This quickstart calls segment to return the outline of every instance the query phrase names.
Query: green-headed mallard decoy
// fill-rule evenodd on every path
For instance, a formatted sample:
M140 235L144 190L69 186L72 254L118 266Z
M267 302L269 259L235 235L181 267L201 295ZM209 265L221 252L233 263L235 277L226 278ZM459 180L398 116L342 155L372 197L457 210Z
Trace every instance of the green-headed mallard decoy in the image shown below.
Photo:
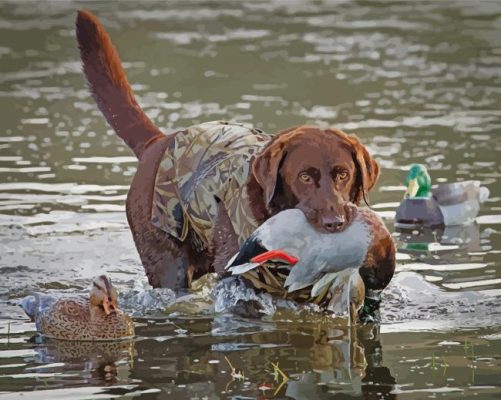
M21 300L20 304L26 313L36 324L37 330L46 337L56 339L82 341L96 341L128 339L134 336L134 325L130 317L122 312L117 306L117 293L108 277L101 275L93 280L89 296L79 295L60 295L36 294L28 296Z
M395 219L398 225L419 225L427 227L461 225L473 222L479 211L481 203L489 197L489 190L485 187L481 187L479 181L467 181L438 184L431 187L431 178L425 166L421 164L413 164L403 183L407 186L404 198L396 211Z
M353 321L364 301L366 288L372 292L384 289L391 279L395 268L395 248L392 238L381 219L369 209L358 209L353 206L353 220L343 231L332 233L317 232L308 222L303 212L297 209L289 209L281 212L270 218L254 231L241 247L239 253L228 262L226 270L233 275L239 275L256 289L265 291L276 297L289 299L299 302L308 302L315 303L339 316L347 316Z

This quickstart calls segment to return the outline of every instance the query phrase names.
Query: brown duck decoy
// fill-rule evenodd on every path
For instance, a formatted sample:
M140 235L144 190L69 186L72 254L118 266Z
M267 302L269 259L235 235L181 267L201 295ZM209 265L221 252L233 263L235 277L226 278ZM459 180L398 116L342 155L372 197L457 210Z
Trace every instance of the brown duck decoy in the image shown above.
M103 341L129 339L134 336L134 325L130 317L118 308L117 301L117 293L108 277L101 275L93 280L89 296L79 295L59 295L37 294L29 296L23 299L20 304L26 313L36 324L37 329L44 337L56 339L80 341Z

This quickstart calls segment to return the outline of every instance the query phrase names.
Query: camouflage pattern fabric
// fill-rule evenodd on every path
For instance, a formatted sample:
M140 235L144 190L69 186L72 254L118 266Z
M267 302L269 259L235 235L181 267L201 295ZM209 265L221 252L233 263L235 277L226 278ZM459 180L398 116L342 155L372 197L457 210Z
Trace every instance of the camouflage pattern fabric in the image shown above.
M213 223L216 219L218 210L216 197L223 202L238 239L239 245L257 228L258 224L254 219L248 205L248 197L245 186L250 172L251 161L267 143L271 137L259 130L235 123L220 121L215 121L193 126L177 134L171 146L167 148L158 169L154 191L151 221L154 225L182 241L186 239L190 227L201 240L205 249L210 249Z

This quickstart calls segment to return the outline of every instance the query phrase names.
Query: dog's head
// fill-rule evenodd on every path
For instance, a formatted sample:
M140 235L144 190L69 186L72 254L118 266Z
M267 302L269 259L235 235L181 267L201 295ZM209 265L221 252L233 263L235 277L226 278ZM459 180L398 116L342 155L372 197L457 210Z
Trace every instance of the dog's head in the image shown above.
M353 204L357 205L365 198L365 194L373 188L379 175L379 166L356 136L346 134L340 130L332 129L322 130L316 127L300 126L279 133L253 162L253 175L263 191L264 201L269 211L273 214L288 208L300 208L310 222L317 230L325 232L337 232L343 230L352 220Z

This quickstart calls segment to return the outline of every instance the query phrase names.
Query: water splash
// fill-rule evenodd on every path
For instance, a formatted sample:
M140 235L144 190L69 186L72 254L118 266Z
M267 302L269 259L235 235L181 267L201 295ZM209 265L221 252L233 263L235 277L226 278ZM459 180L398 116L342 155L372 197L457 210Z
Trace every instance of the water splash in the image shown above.
M236 312L240 314L249 314L256 317L259 315L274 315L276 308L273 299L268 293L259 293L254 289L246 285L240 278L235 277L232 277L221 280L214 290L213 297L215 302L214 309L216 313L232 312Z
M383 331L426 331L434 330L447 331L458 328L489 327L499 325L501 321L501 313L499 307L500 291L475 291L445 292L432 283L426 281L421 274L413 272L400 272L393 279L388 288L383 291L383 296L381 312Z
M134 317L140 317L160 315L165 315L165 310L176 301L176 295L173 290L166 288L151 288L145 278L137 281L133 289L122 291L119 296L118 302L121 309L125 312Z

